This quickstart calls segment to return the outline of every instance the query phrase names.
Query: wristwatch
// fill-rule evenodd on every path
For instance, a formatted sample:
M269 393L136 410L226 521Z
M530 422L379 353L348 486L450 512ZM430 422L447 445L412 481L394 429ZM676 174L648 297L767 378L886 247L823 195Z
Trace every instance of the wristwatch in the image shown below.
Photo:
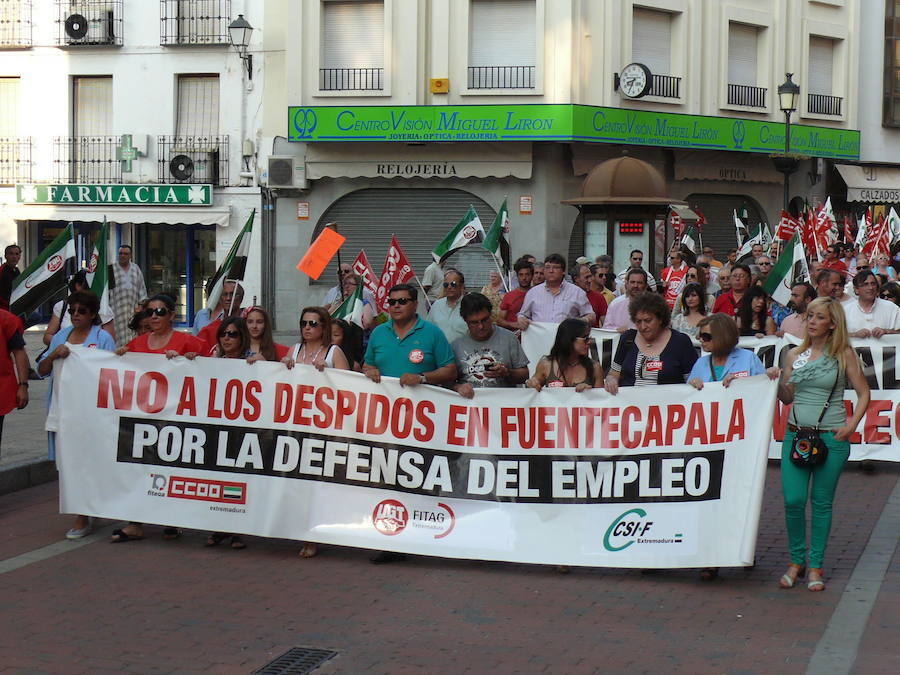
M29 388L29 383L26 381L21 381L23 382L19 382L18 386L23 386L27 388Z
M420 384L427 384L427 378L425 374L426 373L420 373Z

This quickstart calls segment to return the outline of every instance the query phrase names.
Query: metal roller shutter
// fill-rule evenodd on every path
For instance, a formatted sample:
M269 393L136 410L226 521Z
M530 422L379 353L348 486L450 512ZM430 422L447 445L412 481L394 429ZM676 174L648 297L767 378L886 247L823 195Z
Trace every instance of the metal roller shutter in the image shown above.
M632 56L635 62L642 63L648 67L653 74L671 74L671 13L634 7L633 12Z
M692 209L701 211L706 218L708 224L704 226L701 235L704 246L712 246L717 260L725 262L728 250L737 246L733 214L735 210L747 209L749 225L754 226L759 222L765 223L770 222L754 198L744 195L703 194L691 194L685 198Z
M809 54L808 58L809 77L807 87L807 91L812 94L823 94L828 95L832 94L833 76L833 62L834 40L826 38L811 36L809 44Z
M728 75L728 84L756 86L757 82L757 51L758 29L753 26L731 22L729 28Z
M431 251L464 215L472 204L487 231L497 212L481 199L465 191L454 189L367 188L349 194L332 204L325 212L317 224L313 237L317 236L326 223L336 222L339 232L348 239L341 248L342 262L352 262L360 250L364 249L376 275L381 272L392 233L396 235L399 243L408 257L415 272L420 278L432 260ZM444 265L458 268L463 272L468 290L479 290L488 280L489 271L494 268L492 256L480 245L470 245L452 254ZM336 278L337 262L335 258L322 275L318 283L331 286Z

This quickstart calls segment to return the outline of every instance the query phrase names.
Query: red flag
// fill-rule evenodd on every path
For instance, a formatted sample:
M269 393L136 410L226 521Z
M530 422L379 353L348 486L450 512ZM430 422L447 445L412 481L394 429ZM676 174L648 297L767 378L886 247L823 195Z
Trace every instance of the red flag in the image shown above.
M784 241L790 241L793 237L797 230L801 228L800 220L794 219L787 211L781 210L781 216L775 235L776 238Z
M811 257L816 251L815 218L811 209L807 205L804 215L804 222L801 223L801 238L804 248ZM818 259L818 254L815 258Z
M679 214L672 209L670 212L670 222L671 226L675 229L676 233L676 238L679 238L681 236L683 225L683 221Z
M870 260L875 258L882 247L882 242L886 240L887 229L883 214L880 214L877 223L873 226L870 224L867 229L867 235L862 252L869 257ZM867 210L867 221L871 222L871 215Z
M697 229L702 229L702 226L707 224L707 220L702 212L697 209L693 209L696 214L697 214L698 218L696 225Z
M396 236L392 235L390 246L388 250L376 293L376 304L382 312L387 310L388 291L394 285L407 282L416 277L407 257L397 241Z
M845 243L850 244L854 243L854 236L853 236L851 224L849 216L845 215L844 218L844 239Z
M364 287L374 294L376 294L378 286L374 272L367 258L365 251L361 250L352 265L353 272L359 275L363 281Z

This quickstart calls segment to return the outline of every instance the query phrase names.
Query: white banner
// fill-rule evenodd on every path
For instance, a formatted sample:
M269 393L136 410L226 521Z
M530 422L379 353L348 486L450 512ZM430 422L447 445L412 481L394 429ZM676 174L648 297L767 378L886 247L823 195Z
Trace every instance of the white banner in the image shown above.
M289 372L281 364L200 358L192 361L140 354L116 355L75 347L58 368L60 429L58 440L62 511L118 519L448 557L554 564L651 568L751 565L753 561L776 385L762 376L737 381L727 390L715 383L698 392L687 385L628 389L613 397L602 391L506 389L479 390L471 401L452 391L428 386L404 388L392 377L377 385L358 373L298 366Z
M900 343L900 335L888 335L878 339L851 339L852 344L861 360L864 373L871 389L871 400L857 432L851 438L851 460L879 460L900 462L900 375L897 371L896 353ZM558 324L534 323L522 335L523 348L530 361L529 366L532 372L541 356L548 354L554 341ZM779 364L782 352L798 344L801 340L792 336L781 338L771 336L762 338L741 337L739 345L755 352L766 367ZM597 342L592 355L603 364L604 372L608 371L619 337L618 332L592 328L592 335ZM790 408L777 401L769 453L771 459L781 458L781 445ZM853 388L845 391L845 405L851 415L858 399Z

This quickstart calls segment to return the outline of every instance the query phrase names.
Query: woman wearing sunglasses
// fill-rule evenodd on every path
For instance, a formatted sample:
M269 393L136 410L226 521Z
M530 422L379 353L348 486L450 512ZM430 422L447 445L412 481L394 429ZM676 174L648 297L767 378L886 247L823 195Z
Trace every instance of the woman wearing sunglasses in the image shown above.
M204 342L196 337L175 330L173 324L175 313L174 301L168 295L158 294L149 299L146 310L149 315L151 332L136 337L126 345L117 349L115 353L122 355L128 352L164 354L169 359L182 355L189 359L193 359L198 353L202 353L204 349Z
M525 385L539 391L544 387L558 388L563 387L574 387L576 392L581 392L599 385L603 382L603 370L600 363L591 358L590 351L595 342L590 333L590 327L583 319L569 318L562 321L559 325L554 343L548 355L541 358L537 365L534 375L526 381Z
M49 321L43 337L44 344L49 345L54 335L61 329L72 325L68 310L68 298L54 304L51 317ZM79 291L89 291L90 287L87 281L85 270L79 270L70 280L68 284L68 290L70 294ZM100 317L101 327L114 337L115 333L113 312L109 310L106 314L101 311L98 315Z
M900 306L900 283L894 281L890 281L882 286L879 292L879 298L893 303L898 306Z
M71 323L54 334L48 348L38 361L37 367L38 373L43 378L51 374L53 362L59 359L65 359L70 353L69 345L79 345L89 348L103 349L109 351L115 351L115 342L111 335L101 328L99 314L101 300L91 291L76 291L67 298L67 311ZM77 515L74 525L66 534L67 539L80 539L91 532L91 521L87 516ZM55 431L48 431L48 441L49 457L52 461L56 458ZM53 389L52 378L48 390L48 411Z
M271 321L267 312L262 307L254 306L244 311L244 317L250 340L249 355L247 359L248 363L253 363L260 360L273 361L281 361L288 353L288 347L274 342Z
M340 347L332 343L331 334L331 316L324 307L307 307L302 310L300 322L300 342L296 343L290 351L289 355L283 358L282 362L290 369L297 364L311 365L321 371L326 367L347 370L349 366L346 355Z

